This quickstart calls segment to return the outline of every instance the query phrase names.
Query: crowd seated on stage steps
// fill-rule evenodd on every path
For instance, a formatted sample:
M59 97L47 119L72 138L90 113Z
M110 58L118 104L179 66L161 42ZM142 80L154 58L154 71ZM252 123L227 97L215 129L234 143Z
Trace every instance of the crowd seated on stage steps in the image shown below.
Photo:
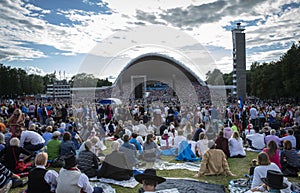
M10 163L6 160L15 160L14 156L11 152L15 149L16 159L23 159L27 162L40 152L49 152L48 165L57 158L63 157L72 152L80 160L80 155L86 153L86 157L93 157L95 174L85 173L89 176L108 177L102 174L95 161L96 155L98 166L103 166L112 155L121 156L122 152L126 152L128 148L134 150L131 154L124 157L126 161L130 160L125 170L130 171L144 162L153 162L169 150L177 157L181 141L189 141L191 152L198 158L202 158L208 149L208 140L214 140L217 144L217 148L224 152L227 157L241 158L246 156L243 147L248 151L260 151L266 148L267 154L273 155L269 146L270 140L275 140L278 145L278 151L282 151L280 162L285 170L282 170L283 174L288 176L293 174L289 173L291 168L299 170L299 162L291 163L291 157L299 157L295 151L300 149L300 132L299 128L300 116L300 108L296 106L275 104L245 105L242 109L233 103L223 108L217 108L206 103L194 104L190 106L180 106L179 101L172 100L167 103L157 104L153 101L146 105L141 101L133 102L127 106L109 106L98 104L76 104L72 105L64 101L55 102L53 101L42 103L35 101L29 103L15 100L13 104L3 103L1 110L0 129L4 137L1 141L2 146L0 150L1 162L13 172L17 172L15 163ZM121 149L116 148L111 154L105 156L103 152L109 139L120 144ZM124 107L128 108L130 116L123 114ZM29 106L34 107L34 111L28 111ZM108 108L112 116L106 116ZM224 145L228 139L228 150ZM216 119L222 115L224 115L222 120ZM240 150L234 149L238 143ZM129 172L127 179L133 175ZM265 118L260 117L265 113ZM229 138L228 133L233 133ZM189 135L189 140L185 138ZM193 139L192 144L191 135Z

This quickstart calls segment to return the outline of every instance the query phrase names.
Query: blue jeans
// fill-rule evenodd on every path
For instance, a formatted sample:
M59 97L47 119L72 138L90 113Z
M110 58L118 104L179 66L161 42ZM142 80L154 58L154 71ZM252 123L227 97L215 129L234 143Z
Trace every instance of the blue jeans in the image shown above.
M24 149L31 151L35 151L39 150L44 147L44 144L43 143L35 145L33 145L30 143L24 143Z

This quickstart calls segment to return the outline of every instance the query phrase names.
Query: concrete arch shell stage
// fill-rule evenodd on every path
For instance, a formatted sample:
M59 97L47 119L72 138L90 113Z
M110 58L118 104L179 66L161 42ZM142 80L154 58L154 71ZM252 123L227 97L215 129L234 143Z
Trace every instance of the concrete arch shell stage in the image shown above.
M166 84L174 90L179 99L183 102L188 102L197 103L198 101L198 97L194 86L196 82L196 84L206 87L205 83L191 68L189 64L185 64L169 56L157 53L147 53L133 59L122 67L120 68L120 72L116 80L113 85L112 90L112 97L118 97L124 100L128 99L133 92L136 86L142 83L143 85L147 81L156 81L161 82Z

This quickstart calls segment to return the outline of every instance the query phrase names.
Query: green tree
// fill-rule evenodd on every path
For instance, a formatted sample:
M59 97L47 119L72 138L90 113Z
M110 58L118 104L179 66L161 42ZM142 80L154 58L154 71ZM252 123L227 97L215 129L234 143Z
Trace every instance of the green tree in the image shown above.
M97 85L98 79L93 76L95 75L84 73L79 73L81 74L74 75L69 82L72 88L73 87L96 87Z
M113 83L109 81L107 77L106 79L98 79L97 83L97 87L107 86L111 86L112 84Z
M218 69L214 69L211 73L211 71L208 71L206 74L206 82L210 85L224 85L223 75L221 71Z

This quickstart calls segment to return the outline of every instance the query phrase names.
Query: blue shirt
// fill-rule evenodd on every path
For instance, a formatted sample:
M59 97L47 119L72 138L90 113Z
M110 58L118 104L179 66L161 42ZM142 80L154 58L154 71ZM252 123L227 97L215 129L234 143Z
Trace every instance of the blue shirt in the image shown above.
M48 132L46 132L42 134L42 138L43 137L45 141L44 145L47 145L48 141L52 139L52 133Z
M135 146L139 152L141 154L142 154L142 150L141 145L137 140L136 138L132 138L132 140L131 138L129 142L134 145L135 145Z

